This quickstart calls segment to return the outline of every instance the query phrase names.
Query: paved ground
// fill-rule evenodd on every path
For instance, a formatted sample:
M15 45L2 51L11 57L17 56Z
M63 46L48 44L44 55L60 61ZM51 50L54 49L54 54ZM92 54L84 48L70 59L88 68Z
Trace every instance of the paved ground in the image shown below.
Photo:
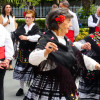
M5 77L4 84L4 94L5 92L4 97L5 99L3 100L23 100L23 98L24 96L17 97L16 95L15 95L17 91L19 88L19 81L13 79L13 70L11 71L7 70ZM25 94L27 91L28 87L25 86ZM13 66L14 66L15 62L14 60L13 62Z

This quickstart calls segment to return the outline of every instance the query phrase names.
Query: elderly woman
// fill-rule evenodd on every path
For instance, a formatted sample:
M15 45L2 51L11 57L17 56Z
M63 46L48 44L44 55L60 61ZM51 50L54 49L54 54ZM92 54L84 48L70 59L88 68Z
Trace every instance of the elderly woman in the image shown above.
M19 51L18 56L15 67L13 77L15 78L13 79L20 80L20 88L16 94L16 96L20 96L24 94L23 92L24 86L24 81L28 81L28 79L30 75L30 69L31 71L30 65L28 61L30 52L33 50L34 50L35 47L39 38L40 38L39 32L39 28L36 23L34 23L35 16L35 12L31 10L29 10L25 12L26 16L25 14L25 21L26 23L20 26L15 32L15 36L17 39L18 41L19 39ZM28 68L29 67L28 71L26 72L24 76L23 75L21 72L23 72L26 67Z
M87 69L93 70L98 68L99 69L100 69L100 65L97 62L90 58L86 56L82 56L81 52L79 51L65 35L68 31L70 26L71 26L71 18L73 17L67 10L67 9L58 8L58 9L51 11L48 15L47 22L49 30L42 36L37 44L37 46L35 50L33 51L32 52L29 57L29 62L33 65L37 66L36 71L35 77L32 84L29 89L25 97L24 96L24 100L76 100L75 98L75 94L77 91L75 83L75 79L79 76L80 76L81 72Z
M91 71L90 70L86 70L86 71L82 76L80 79L79 84L79 88L80 100L82 99L83 100L99 100L100 98L100 72L99 70L95 70ZM78 42L85 43L87 42L91 43L91 50L89 50L83 51L84 54L90 57L96 61L100 63L100 39L99 41L100 36L99 32L98 32L91 34L83 39L84 40L82 40Z
M3 83L6 70L6 69L9 65L10 60L12 60L14 52L13 45L11 38L9 34L9 32L7 32L7 31L0 23L0 100L4 100L4 95L3 91L4 93L3 87Z

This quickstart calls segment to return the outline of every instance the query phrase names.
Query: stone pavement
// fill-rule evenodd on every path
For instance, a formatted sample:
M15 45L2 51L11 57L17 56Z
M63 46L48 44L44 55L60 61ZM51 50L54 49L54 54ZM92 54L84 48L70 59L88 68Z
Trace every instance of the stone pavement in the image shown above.
M23 100L24 95L19 97L15 95L17 91L19 88L19 81L13 79L13 70L9 70L11 71L7 70L4 81L4 100ZM27 92L28 86L27 88L25 84L25 93ZM13 61L13 66L14 68L15 61Z

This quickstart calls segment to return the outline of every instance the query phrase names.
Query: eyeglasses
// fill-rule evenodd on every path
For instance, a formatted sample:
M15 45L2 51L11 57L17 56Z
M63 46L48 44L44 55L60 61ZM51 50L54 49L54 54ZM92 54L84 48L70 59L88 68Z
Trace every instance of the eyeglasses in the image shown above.
M31 19L33 17L25 17L25 19Z

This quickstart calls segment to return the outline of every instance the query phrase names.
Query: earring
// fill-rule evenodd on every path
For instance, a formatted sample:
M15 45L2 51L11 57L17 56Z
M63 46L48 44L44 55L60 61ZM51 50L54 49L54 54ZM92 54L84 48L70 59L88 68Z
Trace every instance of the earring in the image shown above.
M61 33L61 29L59 27L58 32Z

